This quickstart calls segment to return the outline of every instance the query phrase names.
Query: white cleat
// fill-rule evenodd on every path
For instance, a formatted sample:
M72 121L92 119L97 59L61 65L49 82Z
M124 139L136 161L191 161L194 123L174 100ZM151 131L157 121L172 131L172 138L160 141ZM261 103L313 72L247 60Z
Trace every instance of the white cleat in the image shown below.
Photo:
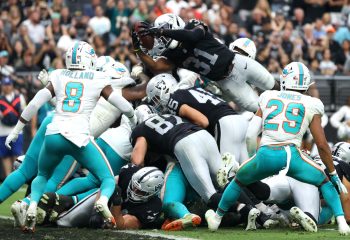
M340 216L336 217L336 218L338 225L338 230L340 235L348 235L350 234L350 230L349 226L346 221L344 217L345 216Z
M260 211L256 208L252 208L249 212L248 216L247 225L245 230L247 231L251 230L255 230L257 229L256 224L256 220L259 215L260 215Z
M101 213L104 218L104 220L108 228L112 228L116 227L116 222L112 214L109 209L108 205L108 201L104 201L103 199L99 198L95 203L94 207L98 213Z
M290 212L292 216L306 231L311 232L317 232L317 224L308 216L300 209L297 207L292 207L290 210Z
M37 209L33 207L29 207L26 214L25 221L23 228L23 232L30 233L34 233L35 229L36 219Z
M25 217L28 205L22 204L22 201L19 200L15 202L11 205L11 212L14 218L14 227L18 227L22 228L24 225Z
M217 173L217 181L218 185L222 188L228 183L228 179L234 176L239 166L238 162L236 161L234 155L231 154L227 152L222 155L222 160L224 165Z
M222 219L223 218L219 216L211 209L209 209L205 214L205 218L207 222L208 226L208 229L211 231L217 231L217 230L220 225Z

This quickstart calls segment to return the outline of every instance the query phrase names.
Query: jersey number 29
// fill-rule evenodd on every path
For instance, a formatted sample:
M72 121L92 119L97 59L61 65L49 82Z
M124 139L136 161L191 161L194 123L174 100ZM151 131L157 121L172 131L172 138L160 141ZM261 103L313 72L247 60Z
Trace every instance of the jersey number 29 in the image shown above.
M277 116L283 112L285 112L285 116L287 120L288 121L283 121L282 126L283 130L287 133L293 134L297 134L300 131L301 125L305 115L305 109L304 104L291 102L285 107L283 102L279 100L275 99L271 99L267 104L266 108L270 108L274 106L278 107L270 113L266 118L264 122L264 129L267 130L272 130L277 131L279 127L279 123L271 123L270 121Z
M80 107L81 103L81 98L83 94L83 84L79 82L68 82L66 85L65 89L65 93L66 97L63 101L62 110L65 112L72 112L74 113L78 111Z

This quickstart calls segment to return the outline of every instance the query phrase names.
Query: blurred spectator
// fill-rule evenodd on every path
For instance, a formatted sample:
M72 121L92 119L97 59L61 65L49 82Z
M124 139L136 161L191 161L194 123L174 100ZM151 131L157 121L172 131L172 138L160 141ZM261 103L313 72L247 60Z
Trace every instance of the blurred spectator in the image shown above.
M93 37L93 43L92 45L95 51L98 56L102 56L107 55L107 46L103 40L100 36L97 35Z
M293 19L293 23L295 27L296 30L300 32L302 32L303 24L304 26L305 21L304 16L305 18L304 10L301 8L297 8L295 9L294 10L294 15L292 19Z
M167 13L171 13L172 11L171 9L166 6L166 0L158 0L156 5L154 6L153 11L157 17L163 14ZM143 10L144 7L141 4L142 1L141 0L139 4L141 9L139 10L140 12L139 16L140 15L142 18L142 14L141 13L146 11L146 10ZM148 7L147 7L147 14L149 14L148 9ZM133 20L135 23L135 18L137 17L134 17ZM146 6L147 4L145 0ZM136 8L135 12L137 10Z
M49 40L50 41L54 42L57 44L58 41L63 34L64 30L65 31L64 27L60 25L60 14L56 13L53 13L51 16L51 22L49 26L47 26L46 31L46 35Z
M0 70L1 76L9 76L13 74L14 72L14 68L12 66L8 65L9 59L9 55L8 51L4 50L0 51Z
M51 23L51 16L47 3L43 1L40 1L38 5L39 9L40 9L39 14L40 12L40 24L45 27L49 26Z
M146 21L149 17L149 12L147 4L145 0L140 0L138 6L133 12L133 13L130 18L131 22L134 23L137 21ZM165 4L161 5L161 6L165 7ZM158 8L157 11L160 11L160 8ZM163 14L162 12L160 15ZM162 2L165 3L165 1ZM157 15L159 16L158 13ZM165 13L167 13L166 11Z
M333 38L335 31L334 27L331 25L326 28L326 30L328 41L329 47L332 57L332 61L336 64L338 69L341 70L343 69L343 66L346 60L346 58L344 54L344 52L340 44L333 39Z
M169 9L171 9L172 13L177 14L175 15L179 15L181 9L183 8L185 9L189 7L189 6L188 2L187 2L183 0L171 0L166 3L166 7Z
M28 34L30 38L33 43L39 46L43 41L45 37L45 30L44 26L40 24L40 14L38 10L34 8L29 13L29 19L25 20L22 24L27 27L28 31Z
M223 38L225 43L226 46L227 44L227 46L232 42L238 38L238 25L235 23L231 23L228 28L226 33Z
M319 67L321 71L322 74L325 75L329 76L334 75L337 69L336 65L335 64L331 59L331 53L329 49L325 49L323 56L323 58L321 62Z
M59 12L63 9L61 8L64 8L64 0L55 0L51 1L51 6L50 6L53 12Z
M24 50L23 45L20 40L17 40L14 44L14 50L12 55L11 58L12 65L16 68L23 66L23 56Z
M17 28L18 28L22 21L22 17L18 6L14 5L15 6L11 6L9 12L9 20L11 24L11 33L16 32Z
M304 7L305 5L306 18L306 22L309 23L313 22L315 19L320 18L321 18L324 13L326 10L326 2L328 1L320 0L305 0Z
M77 32L75 28L76 27L71 26L68 30L69 31L64 31L64 33L59 39L57 43L57 48L63 51L64 53L67 49L67 48L73 44L73 42L77 40Z
M129 18L132 14L132 10L130 8L126 7L125 8L125 4L123 0L118 0L117 2L117 6L115 5L115 1L113 0L108 0L107 3L107 7L106 14L109 19L110 19L112 28L111 27L111 31L116 37L120 34L122 26L127 26L129 22Z
M67 28L71 26L72 19L70 13L69 8L67 7L63 7L60 12L57 13L60 13L60 25Z
M281 10L276 12L276 16L272 15L271 27L273 31L282 31L285 26L286 23L285 18L283 14L283 11Z
M331 116L330 121L331 125L335 128L337 129L337 135L339 139L339 140L348 141L349 143L350 137L350 97L348 97L347 100L346 105L344 105L336 112Z
M34 57L33 53L29 50L26 50L23 55L23 64L20 66L16 67L16 72L37 72L41 70L38 66L34 64Z
M13 129L19 119L19 117L26 104L23 95L17 93L13 86L13 81L8 77L4 77L1 82L0 105L0 156L1 164L3 165L4 175L5 177L11 173L14 160L20 155L22 154L23 137L21 133L16 142L13 143L11 150L6 148L5 143L6 138L10 133Z
M313 36L315 40L316 38L316 40L321 38L325 36L326 34L326 33L323 28L323 23L321 19L316 19L313 29Z
M282 70L281 67L276 59L271 58L269 61L267 68L268 71L273 74L279 74L281 71Z
M97 6L95 9L95 17L94 17L90 19L88 24L92 29L95 34L100 36L110 31L111 27L111 23L109 19L108 18L104 16L104 12L101 6Z
M28 34L28 30L27 26L23 25L20 25L18 31L12 35L11 42L13 46L15 42L15 41L20 40L22 44L24 49L29 49L34 52L35 50L35 46L34 44L30 38Z
M342 52L345 56L346 60L343 68L343 72L346 74L350 74L350 42L349 40L345 40L342 45Z
M37 54L35 55L34 60L34 64L41 68L42 69L43 68L47 69L49 68L52 61L55 58L60 54L57 53L57 49L55 48L55 44L52 42L47 38L43 41L43 43Z
M293 51L293 45L292 40L293 42L292 36L292 32L290 30L286 29L283 31L282 38L282 47L285 53L290 57Z

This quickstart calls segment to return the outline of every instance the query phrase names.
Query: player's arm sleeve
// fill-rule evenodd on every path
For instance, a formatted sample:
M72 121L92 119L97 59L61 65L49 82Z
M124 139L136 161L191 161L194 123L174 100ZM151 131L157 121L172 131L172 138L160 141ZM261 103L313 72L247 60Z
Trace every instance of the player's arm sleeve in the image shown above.
M118 92L114 91L109 95L108 100L109 102L120 110L124 114L129 118L132 118L134 115L134 110L131 104L123 97Z
M260 116L254 115L254 116L250 122L246 136L247 149L248 151L249 157L253 156L256 152L257 146L257 138L260 133L261 133L262 129L262 119Z
M162 31L162 35L166 37L168 37L181 42L197 42L202 39L205 35L205 31L203 27L202 26L198 26L192 29L176 29L178 30L165 29Z
M345 115L346 111L346 107L344 106L342 107L335 113L331 116L330 121L331 125L335 128L339 128L342 124L342 122L341 122Z
M21 115L22 118L26 121L30 121L32 117L36 114L40 107L41 107L52 98L52 95L49 89L45 88L43 88L36 94L32 100L24 110Z

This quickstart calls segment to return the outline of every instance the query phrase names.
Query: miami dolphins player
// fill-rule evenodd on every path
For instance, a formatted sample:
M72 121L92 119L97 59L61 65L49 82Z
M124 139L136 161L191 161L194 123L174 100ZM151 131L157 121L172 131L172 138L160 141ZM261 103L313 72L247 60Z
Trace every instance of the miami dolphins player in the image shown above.
M46 184L54 169L60 162L65 155L71 155L98 178L101 183L101 197L95 202L95 207L98 212L101 212L105 219L113 224L115 221L109 210L107 203L114 190L114 176L112 171L104 154L96 144L90 137L89 126L89 120L91 113L101 95L106 99L121 110L131 121L132 124L136 123L136 119L132 106L121 96L113 90L110 84L110 79L106 78L106 75L93 70L96 62L96 55L94 49L87 43L82 41L78 41L68 48L66 55L66 61L67 69L61 69L55 70L51 73L48 85L43 89L38 92L23 112L17 124L11 133L7 138L5 143L8 148L11 148L10 143L16 140L19 133L25 125L34 115L40 107L51 99L56 96L57 102L55 110L56 110L52 123L47 126L46 134L42 148L39 156L38 173L37 177L33 180L32 187L31 202L26 214L25 225L23 230L26 232L34 232L36 220L37 205L45 189Z
M208 210L205 215L208 224L208 228L212 231L216 231L221 223L222 217L238 198L241 191L241 187L252 183L277 173L284 168L287 175L301 181L317 186L321 191L324 198L331 208L337 220L339 233L346 236L350 233L350 229L345 220L339 197L333 185L321 168L300 151L300 147L303 135L308 128L310 128L322 160L326 166L330 174L330 178L338 188L340 192L348 192L340 180L333 164L332 155L323 131L321 124L321 117L324 113L324 107L322 102L318 99L303 94L308 90L310 83L310 75L309 71L305 65L299 62L292 62L284 68L280 77L281 91L266 91L262 93L259 99L259 107L249 126L247 136L251 144L256 144L256 138L262 130L262 137L259 149L253 157L243 163L237 172L235 178L227 187L216 211ZM304 219L304 215L299 208L292 208L295 214L301 221L303 227L315 232L317 231L317 226L314 222L310 222Z

